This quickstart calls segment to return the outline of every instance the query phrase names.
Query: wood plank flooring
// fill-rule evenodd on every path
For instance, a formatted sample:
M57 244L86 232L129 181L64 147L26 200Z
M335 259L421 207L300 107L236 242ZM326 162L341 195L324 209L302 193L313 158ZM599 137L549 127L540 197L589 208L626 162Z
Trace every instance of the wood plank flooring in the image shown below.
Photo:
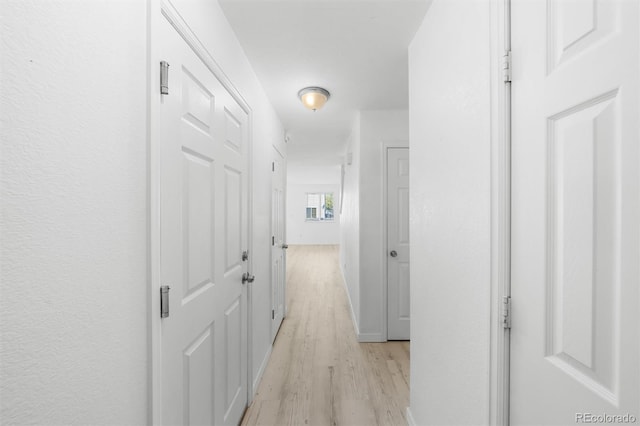
M383 425L406 425L405 410L409 403L409 342L358 343L353 328L349 306L340 272L337 246L292 246L287 252L287 298L288 312L276 339L271 357L253 402L245 414L241 425L345 425L360 426Z

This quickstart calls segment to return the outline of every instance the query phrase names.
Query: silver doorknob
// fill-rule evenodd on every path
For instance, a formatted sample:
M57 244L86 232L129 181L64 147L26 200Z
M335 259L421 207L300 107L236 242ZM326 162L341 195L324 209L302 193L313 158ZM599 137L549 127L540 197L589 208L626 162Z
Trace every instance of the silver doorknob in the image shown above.
M284 249L288 249L289 245L288 247L288 244L282 244L281 248Z
M396 256L397 258L397 252L394 250L393 249L390 253L390 256L395 258Z
M242 277L242 284L255 282L254 281L256 276L252 275L251 275L247 272L245 272Z

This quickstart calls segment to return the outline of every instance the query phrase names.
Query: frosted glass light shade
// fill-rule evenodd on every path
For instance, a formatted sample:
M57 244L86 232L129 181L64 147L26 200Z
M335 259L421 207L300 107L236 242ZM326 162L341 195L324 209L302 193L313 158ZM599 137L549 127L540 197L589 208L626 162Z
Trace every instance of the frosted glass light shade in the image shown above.
M302 102L305 107L311 110L315 111L323 107L330 97L330 93L326 90L322 88L318 87L308 87L299 91L298 95Z

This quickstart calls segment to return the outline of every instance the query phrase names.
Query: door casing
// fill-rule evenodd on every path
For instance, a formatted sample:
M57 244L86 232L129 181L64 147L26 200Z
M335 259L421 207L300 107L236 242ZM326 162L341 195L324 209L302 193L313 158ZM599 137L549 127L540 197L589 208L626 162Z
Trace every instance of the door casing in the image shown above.
M509 378L510 330L503 328L502 318L504 297L510 297L510 283L511 267L510 263L511 231L511 82L504 79L505 53L511 51L511 35L510 8L511 0L503 0L498 2L490 2L490 10L492 22L491 29L491 116L491 211L491 292L490 307L491 317L490 368L489 423L497 425L509 425Z

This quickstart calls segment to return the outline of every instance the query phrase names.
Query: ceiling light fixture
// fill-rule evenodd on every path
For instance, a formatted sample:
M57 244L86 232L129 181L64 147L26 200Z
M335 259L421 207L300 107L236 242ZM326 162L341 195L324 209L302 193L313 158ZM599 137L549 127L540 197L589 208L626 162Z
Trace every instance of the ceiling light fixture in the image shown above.
M324 104L329 100L330 94L326 89L319 87L307 87L302 89L298 92L298 96L306 108L314 111L314 112L318 109L322 108Z

